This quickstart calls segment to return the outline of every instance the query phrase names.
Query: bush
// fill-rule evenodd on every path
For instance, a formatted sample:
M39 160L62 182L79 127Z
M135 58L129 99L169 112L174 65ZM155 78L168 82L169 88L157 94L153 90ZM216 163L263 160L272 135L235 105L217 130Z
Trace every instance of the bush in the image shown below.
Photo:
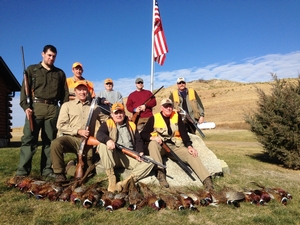
M249 114L245 116L246 123L250 124L251 130L256 136L258 141L262 144L264 149L270 157L277 159L282 162L285 167L293 169L300 169L300 93L300 80L298 79L296 83L278 79L276 75L272 74L274 81L272 84L271 95L267 95L263 90L256 88L259 96L258 105L258 110L252 115Z

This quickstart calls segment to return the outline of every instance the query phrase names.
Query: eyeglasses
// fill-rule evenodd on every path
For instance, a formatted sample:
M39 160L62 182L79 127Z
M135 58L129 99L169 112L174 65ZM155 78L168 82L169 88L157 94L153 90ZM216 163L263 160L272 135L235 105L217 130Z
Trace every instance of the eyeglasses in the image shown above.
M182 81L178 83L176 84L186 84L186 82Z
M173 105L171 104L164 104L163 107L166 108L173 108Z
M112 85L114 83L106 83L106 85Z
M142 84L144 83L140 81L138 82L136 83L138 84Z

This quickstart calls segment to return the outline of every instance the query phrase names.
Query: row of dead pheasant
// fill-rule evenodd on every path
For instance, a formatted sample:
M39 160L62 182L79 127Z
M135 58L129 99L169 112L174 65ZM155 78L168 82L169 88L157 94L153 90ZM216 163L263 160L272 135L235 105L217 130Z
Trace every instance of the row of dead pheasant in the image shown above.
M186 209L198 211L197 206L217 206L220 204L226 204L235 207L240 207L240 202L249 202L254 205L265 206L272 200L275 200L286 206L287 202L292 199L292 195L280 188L267 188L257 183L253 182L258 188L251 190L237 191L231 188L225 187L220 191L212 190L208 191L201 189L194 191L191 190L184 193L175 189L166 189L165 193L156 194L145 184L141 182L137 184L131 179L121 193L111 193L101 186L102 181L96 183L88 186L84 185L79 185L79 182L72 182L67 184L48 182L27 177L18 180L12 179L8 181L8 185L18 188L20 191L38 199L48 199L51 201L68 201L74 204L82 204L84 208L98 207L103 208L108 211L112 211L127 206L127 210L137 210L142 208L148 206L156 210L167 208L173 210L181 210Z

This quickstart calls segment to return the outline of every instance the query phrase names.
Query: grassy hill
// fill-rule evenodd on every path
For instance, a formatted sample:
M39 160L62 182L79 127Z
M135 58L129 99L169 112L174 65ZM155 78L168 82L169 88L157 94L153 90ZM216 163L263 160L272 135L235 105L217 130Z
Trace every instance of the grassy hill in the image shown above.
M187 82L187 87L195 89L201 99L205 109L205 122L216 122L216 128L242 129L248 127L244 122L244 114L256 108L258 97L256 88L259 88L268 93L271 88L271 82L249 83L245 83L214 79L209 81L199 80ZM177 88L176 84L163 89L156 95L157 103L158 103L154 110L156 112L160 110L159 104L162 99L170 96L171 92ZM123 99L126 103L127 98Z

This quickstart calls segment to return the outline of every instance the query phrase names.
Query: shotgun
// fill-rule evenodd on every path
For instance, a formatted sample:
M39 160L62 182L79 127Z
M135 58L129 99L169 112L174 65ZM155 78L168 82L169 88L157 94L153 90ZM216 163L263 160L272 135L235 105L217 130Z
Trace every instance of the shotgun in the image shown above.
M22 59L24 72L23 74L24 84L25 93L26 97L26 101L28 105L29 108L32 109L31 96L28 82L28 78L25 66L25 60L23 46L21 46ZM31 132L33 132L34 128L33 124L32 115L29 115L28 120L29 120L30 128Z
M157 91L152 94L153 95L149 97L142 105L145 105L146 104L155 97L155 93L156 94L165 86L161 86ZM136 125L137 123L139 114L141 113L139 112L135 112L131 118L131 121L135 123Z
M178 164L186 173L187 174L188 174L190 178L194 181L196 180L192 175L192 170L182 161L168 145L164 142L163 141L161 145L164 150L172 155L176 160Z
M117 143L115 143L115 146L120 149L121 149L123 153L137 160L138 160L139 157L142 161L143 161L147 163L148 163L152 162L150 163L156 164L156 165L166 169L167 167L164 165L156 161L151 159L144 155L140 156L138 152L128 148L124 146Z
M179 106L180 111L183 111L184 112L187 119L196 129L204 139L205 136L204 134L199 127L197 126L197 122L183 109L180 107Z
M84 174L83 169L84 164L82 160L83 151L87 140L87 138L83 137L82 138L80 144L80 146L77 154L78 158L77 162L78 162L76 167L75 176L76 179L80 179L82 178ZM85 130L89 130L89 128L92 116L94 111L96 99L93 99L91 103L89 114L85 128Z

